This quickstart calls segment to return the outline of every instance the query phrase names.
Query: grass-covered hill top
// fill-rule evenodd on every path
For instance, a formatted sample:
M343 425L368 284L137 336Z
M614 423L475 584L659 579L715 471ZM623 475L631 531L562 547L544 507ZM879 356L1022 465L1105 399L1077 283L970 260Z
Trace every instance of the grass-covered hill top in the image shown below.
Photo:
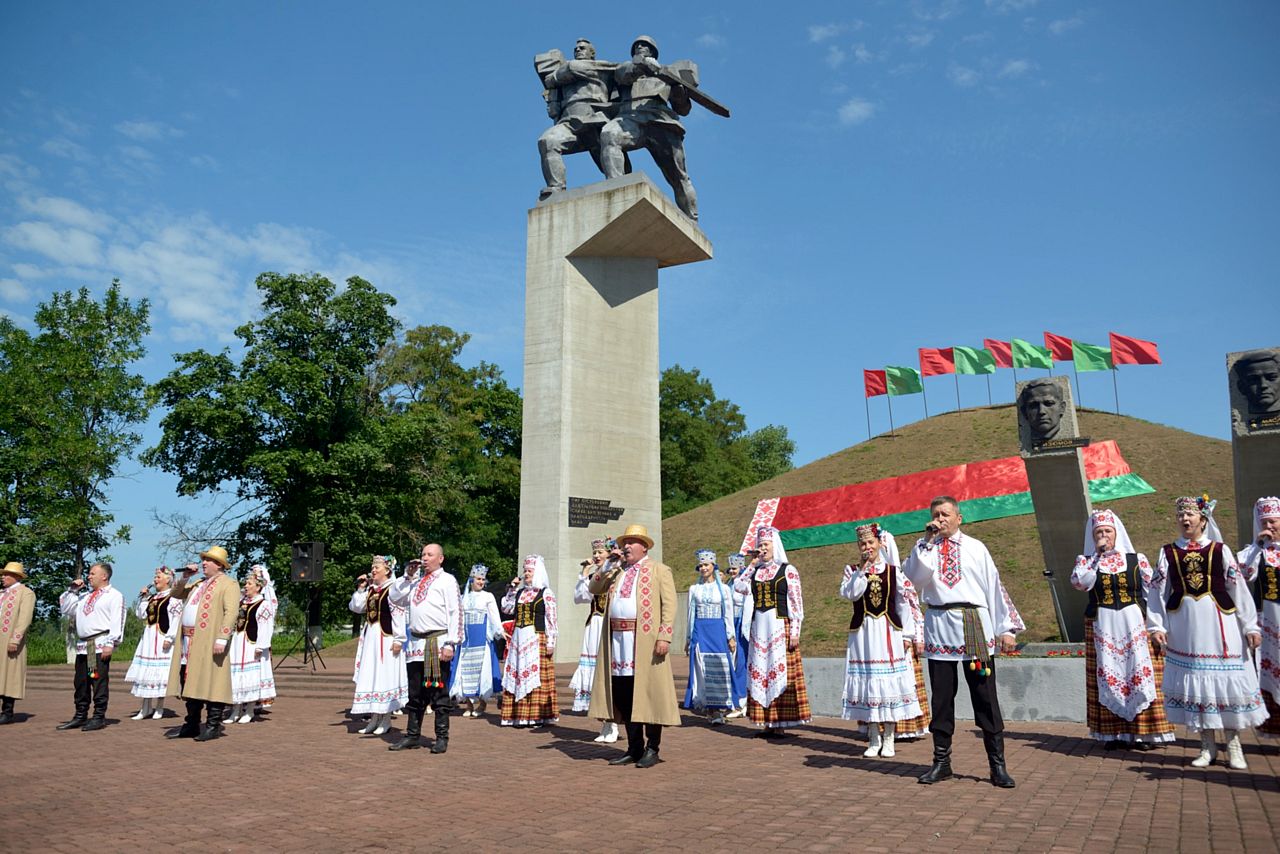
M1011 404L942 414L899 429L895 437L879 436L752 487L663 521L663 560L676 571L678 585L685 589L694 579L693 552L700 547L713 548L722 556L736 551L759 499L799 494L959 464L1018 454L1016 412ZM1131 468L1157 489L1155 494L1120 500L1111 505L1121 516L1136 547L1153 559L1160 545L1177 536L1172 501L1179 495L1206 492L1219 500L1216 517L1230 545L1234 547L1235 513L1230 443L1125 416L1081 408L1079 412L1080 432L1096 441L1114 439ZM1028 515L967 525L966 531L984 541L998 564L1005 584L1028 625L1023 641L1054 639L1057 633L1034 516ZM843 566L857 554L853 544L788 551L803 577L806 615L804 634L806 655L839 654L845 643L850 605L837 596ZM900 550L904 552L914 542L915 534L898 534ZM919 496L922 507L933 496Z

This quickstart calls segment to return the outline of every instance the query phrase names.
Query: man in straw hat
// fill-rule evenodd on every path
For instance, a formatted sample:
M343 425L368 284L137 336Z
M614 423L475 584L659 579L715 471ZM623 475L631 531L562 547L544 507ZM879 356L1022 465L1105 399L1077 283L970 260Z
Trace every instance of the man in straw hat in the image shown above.
M4 646L4 653L0 660L0 724L8 724L14 720L15 699L25 698L27 648L25 642L26 633L32 621L36 596L33 591L24 584L26 573L22 564L17 562L8 562L0 572L0 646Z
M624 725L628 740L627 752L609 763L647 768L659 763L662 727L681 725L668 653L673 638L677 601L672 569L649 558L648 553L654 542L643 525L630 525L620 537L608 563L588 584L591 594L608 594L607 619L603 625L588 717L610 719Z
M200 554L201 566L188 565L173 588L172 598L184 601L181 626L181 646L176 649L170 666L169 695L185 700L187 715L180 729L166 734L170 738L192 738L198 741L213 740L221 735L225 708L232 700L232 682L228 648L237 619L241 595L239 583L225 574L230 566L226 550L220 546L214 546ZM204 577L193 583L192 579L197 568L203 568ZM204 728L200 728L201 712L207 705L207 716Z
M72 621L78 639L77 643L74 680L75 696L75 713L72 719L58 726L59 730L80 729L85 732L104 728L109 696L109 663L114 650L123 640L125 616L123 595L111 586L112 566L101 562L92 565L87 575L87 586L84 578L76 578L60 598L61 614ZM94 710L92 719L86 718L91 698Z

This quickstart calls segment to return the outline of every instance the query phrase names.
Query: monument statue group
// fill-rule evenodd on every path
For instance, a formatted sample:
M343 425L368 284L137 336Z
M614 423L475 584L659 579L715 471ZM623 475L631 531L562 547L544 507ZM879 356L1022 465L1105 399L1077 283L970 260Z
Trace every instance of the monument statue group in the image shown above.
M630 59L620 64L597 59L595 46L586 38L576 41L572 60L566 60L559 49L536 55L534 68L544 86L548 114L554 124L539 137L538 146L546 185L539 198L544 201L567 188L563 155L588 151L606 178L617 178L632 171L628 152L646 148L670 185L679 209L693 220L697 219L697 197L685 163L684 128L679 118L689 114L695 102L726 118L730 110L700 90L697 65L683 59L667 65L659 64L659 47L653 38L642 34L631 44Z

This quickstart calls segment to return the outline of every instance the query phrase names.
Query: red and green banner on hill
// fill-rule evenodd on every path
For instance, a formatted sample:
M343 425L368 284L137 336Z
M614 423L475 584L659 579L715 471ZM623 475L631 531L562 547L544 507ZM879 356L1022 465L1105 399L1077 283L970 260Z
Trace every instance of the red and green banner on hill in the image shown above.
M798 549L856 542L856 527L874 521L895 535L921 531L930 517L928 503L937 495L950 495L958 499L965 522L975 522L1034 513L1025 466L1022 458L1016 456L921 472L800 495L760 500L742 546L744 552L753 545L757 526L768 524L778 527L785 549ZM1156 492L1142 477L1131 471L1113 439L1082 448L1090 499L1096 504Z

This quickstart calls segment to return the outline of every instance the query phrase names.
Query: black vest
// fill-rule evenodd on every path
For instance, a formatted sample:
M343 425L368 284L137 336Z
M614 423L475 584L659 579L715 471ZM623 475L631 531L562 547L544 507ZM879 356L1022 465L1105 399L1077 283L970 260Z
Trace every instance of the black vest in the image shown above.
M1125 556L1126 566L1124 573L1104 573L1099 569L1093 586L1089 592L1089 599L1085 614L1088 619L1096 618L1099 608L1119 610L1136 603L1142 606L1137 568L1137 554L1128 552Z
M392 613L387 597L389 587L378 589L370 589L366 601L366 609L365 613L367 624L378 624L383 634L389 636L393 635Z
M539 590L535 600L527 603L517 600L515 615L515 628L520 628L532 625L538 633L545 633L545 611L544 590Z
M235 630L246 634L249 640L256 643L258 632L258 626L256 616L256 612L264 600L259 601L246 605L241 605L237 619Z
M1260 566L1255 580L1253 593L1256 606L1260 610L1264 601L1280 602L1280 568L1268 565L1265 559L1265 555L1259 555Z
M148 626L156 625L161 633L167 634L169 630L169 620L168 605L170 600L169 596L154 596L148 601L146 622Z
M1212 541L1207 547L1199 550L1180 549L1174 544L1164 545L1164 554L1169 570L1170 593L1166 608L1170 611L1176 611L1180 606L1184 596L1198 599L1210 594L1221 613L1234 613L1235 606L1227 589L1225 565L1223 554L1224 545Z
M598 615L604 616L607 615L608 603L608 592L592 595L589 614L586 623L589 624L592 618Z
M891 625L898 630L902 631L902 620L895 603L897 599L898 591L896 568L890 566L881 574L867 574L867 588L862 597L854 601L849 631L858 631L867 617L887 617Z
M752 584L753 607L755 611L766 611L775 609L779 618L789 618L788 601L788 588L785 570L789 564L781 563L774 577L767 581L762 581L753 575Z

